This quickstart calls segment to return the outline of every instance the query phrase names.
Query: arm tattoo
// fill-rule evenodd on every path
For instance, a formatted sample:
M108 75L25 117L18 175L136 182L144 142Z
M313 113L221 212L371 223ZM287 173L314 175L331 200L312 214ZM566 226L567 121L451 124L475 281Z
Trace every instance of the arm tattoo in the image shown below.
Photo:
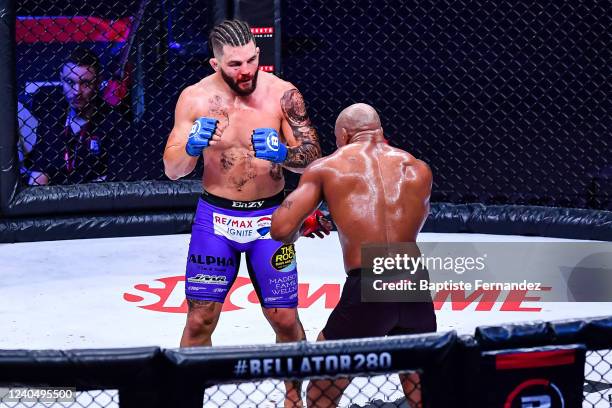
M288 147L288 152L287 157L283 165L296 168L303 168L322 155L316 131L312 125L307 113L303 97L297 89L292 89L285 92L282 97L280 102L283 113L291 128L295 137L301 145L294 147Z

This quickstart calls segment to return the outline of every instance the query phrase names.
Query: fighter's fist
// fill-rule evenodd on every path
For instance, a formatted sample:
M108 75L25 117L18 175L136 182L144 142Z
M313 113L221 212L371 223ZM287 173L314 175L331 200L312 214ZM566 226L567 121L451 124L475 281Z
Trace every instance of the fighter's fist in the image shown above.
M300 230L301 235L311 238L314 238L315 235L320 238L324 238L325 235L329 235L333 227L332 223L321 211L317 209L304 221Z
M199 157L204 149L208 147L217 129L218 120L216 119L205 117L201 117L194 122L188 137L185 149L188 155L195 157Z
M287 147L280 141L278 133L274 128L255 128L251 136L254 153L256 158L264 159L276 163L280 163L284 162L287 156Z

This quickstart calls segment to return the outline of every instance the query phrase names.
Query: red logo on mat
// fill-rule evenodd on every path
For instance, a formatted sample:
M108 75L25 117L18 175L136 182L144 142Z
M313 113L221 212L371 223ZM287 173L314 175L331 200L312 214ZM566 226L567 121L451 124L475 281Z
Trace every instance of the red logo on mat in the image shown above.
M502 312L540 312L542 307L527 307L523 306L524 301L538 301L539 298L529 297L526 291L510 291L505 298L499 299L500 293L495 291L485 292L476 291L467 295L464 291L441 291L433 298L435 310L441 310L445 304L453 311L464 311L471 305L475 305L475 311L491 311L496 309ZM153 311L171 313L187 313L187 304L185 298L185 277L181 275L157 279L149 284L136 284L133 291L124 293L123 297L127 302L136 303L138 307ZM317 287L307 283L298 283L298 308L307 308L323 297L325 309L333 309L339 301L342 286L338 283L331 283L323 284ZM222 310L224 312L243 309L251 304L258 305L259 300L249 278L238 276L227 296Z
M138 307L151 311L171 313L186 313L188 309L185 297L184 276L175 276L157 279L152 284L136 284L133 292L124 292L123 297L126 302L137 303ZM298 288L298 308L307 308L323 297L325 309L333 309L339 301L341 288L339 283L322 284L317 288L313 288L307 283L299 283ZM242 309L250 304L259 304L258 298L249 278L238 276L227 296L222 311L226 312Z

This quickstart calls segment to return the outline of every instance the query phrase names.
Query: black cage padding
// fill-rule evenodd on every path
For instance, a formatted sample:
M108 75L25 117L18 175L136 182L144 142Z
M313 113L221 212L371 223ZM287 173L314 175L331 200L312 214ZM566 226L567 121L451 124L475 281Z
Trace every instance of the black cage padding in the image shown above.
M608 241L612 240L612 212L582 209L511 205L458 204L444 203L433 203L423 231L428 232L474 233L552 237Z
M310 356L320 356L376 352L380 351L380 339L372 338L370 339L357 339L319 343L312 343L308 342L285 344L226 347L182 349L165 351L167 358L175 364L177 369L176 375L180 376L182 381L201 384L225 382L235 378L234 369L237 360L252 358L258 354L266 358L280 358ZM443 364L456 343L456 332L451 332L413 336L391 336L385 342L385 351L391 352L393 365L384 371L397 371L420 368L430 369ZM359 374L359 372L346 372L338 371L331 374ZM297 374L294 378L307 377L311 376ZM195 375L198 373L208 373L205 375Z
M549 350L562 349L568 345L578 345L590 353L587 357L587 381L607 389L605 382L592 381L609 374L608 357L612 348L612 316L543 322L517 323L477 327L473 335L458 335L454 332L333 341L169 349L150 347L119 349L49 350L0 350L0 387L30 386L76 386L77 390L119 389L121 407L201 407L204 388L233 383L230 389L241 393L236 384L266 380L301 379L316 377L331 378L335 372L313 372L309 374L266 374L237 371L237 367L249 367L249 360L336 356L387 352L392 356L392 364L384 370L338 371L338 375L375 375L383 372L392 373L417 369L421 377L424 407L437 408L452 406L470 407L483 396L475 380L482 372L482 356L487 353L501 353L514 349ZM585 393L597 392L585 385Z
M545 344L562 344L585 343L592 349L608 348L612 337L612 316L604 316L588 318L578 318L548 322L537 321L488 326L480 326L476 328L474 337L480 348L487 350L494 350L500 348L529 347Z
M0 350L0 384L15 386L22 384L36 384L48 386L72 386L80 390L93 389L121 388L148 389L162 383L159 373L163 370L164 361L159 347L142 347L141 348L111 349L40 350Z
M17 217L0 219L0 242L25 242L32 241L151 235L182 233L189 233L199 193L175 189L171 190L179 196L176 200L186 204L182 207L178 205L174 208L164 208L162 200L158 201L160 208L147 211L135 211L141 202L150 201L154 203L154 199L146 199L147 195L139 196L137 190L125 195L132 197L133 212L117 210L113 212L88 213L86 209L81 208L82 214L63 214L34 217ZM612 241L612 213L603 211L517 206L487 206L479 204L432 203L431 212L423 228L422 232L455 233L471 233L549 237ZM113 202L107 197L100 200L100 208ZM87 195L89 190L80 185L78 190ZM126 193L134 184L124 183ZM82 203L78 199L74 199L75 204ZM44 201L40 201L36 204L43 205Z

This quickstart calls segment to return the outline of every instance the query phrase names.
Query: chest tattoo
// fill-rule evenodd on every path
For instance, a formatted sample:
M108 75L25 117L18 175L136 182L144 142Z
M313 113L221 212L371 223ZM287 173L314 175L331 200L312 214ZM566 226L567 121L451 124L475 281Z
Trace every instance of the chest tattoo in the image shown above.
M217 95L210 97L209 101L209 111L211 115L218 116L223 116L225 119L227 125L229 125L229 114L228 110L226 106L224 106L223 101L221 97Z
M229 183L238 191L242 191L242 188L250 181L257 177L257 172L252 163L253 157L247 153L243 153L241 154L229 151L231 152L222 152L220 159L220 163L222 172L227 174Z

